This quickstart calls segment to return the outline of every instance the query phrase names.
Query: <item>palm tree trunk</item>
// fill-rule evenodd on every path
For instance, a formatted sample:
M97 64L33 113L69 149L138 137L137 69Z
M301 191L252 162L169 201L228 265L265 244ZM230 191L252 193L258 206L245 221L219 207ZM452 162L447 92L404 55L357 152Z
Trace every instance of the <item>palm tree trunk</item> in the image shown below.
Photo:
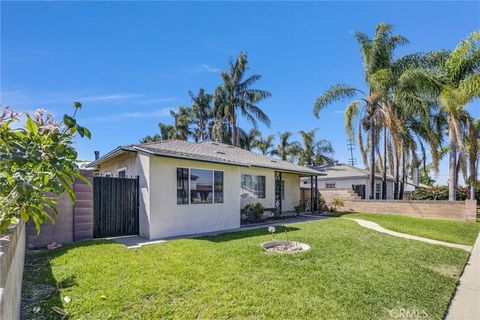
M400 177L399 173L400 163L400 150L398 146L396 146L395 149L395 179L394 194L394 198L395 200L399 199L399 191Z
M406 154L405 149L404 147L402 154L402 175L399 193L399 199L402 200L404 195L404 189L406 181L406 164L407 166L406 159Z
M386 191L387 185L387 140L386 127L384 127L383 134L383 173L382 192L382 198L384 201L387 197L387 189Z
M453 128L449 127L449 136L450 140L449 147L449 201L455 201L456 199L456 182L457 184L456 178L456 174L457 170L456 166L457 158L457 152L455 139L453 137Z
M370 151L370 199L374 199L375 189L375 133L375 122L373 118L373 116L370 120Z
M230 121L232 130L231 138L231 142L233 146L237 146L237 131L235 115L233 113L230 117Z

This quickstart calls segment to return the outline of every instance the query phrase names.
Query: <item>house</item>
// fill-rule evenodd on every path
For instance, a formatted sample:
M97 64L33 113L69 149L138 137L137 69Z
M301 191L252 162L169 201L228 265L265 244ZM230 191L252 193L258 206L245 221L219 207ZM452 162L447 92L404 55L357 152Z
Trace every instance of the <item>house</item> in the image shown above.
M362 199L370 199L370 178L368 170L340 163L330 165L311 167L324 175L318 177L318 188L322 194L322 190L329 189L333 190L335 189L352 190ZM383 175L378 173L375 176L375 190L374 199L382 199ZM394 199L394 179L391 175L387 175L386 192L386 199ZM305 199L310 197L309 193L311 188L310 183L310 179L306 178L301 179L302 198ZM411 181L407 181L404 190L404 195L410 194L419 186Z
M131 145L119 147L92 162L88 166L94 168L96 175L119 177L139 177L139 234L150 239L240 228L240 210L249 203L259 202L266 208L283 212L293 211L300 202L300 177L317 176L319 172L310 168L267 157L236 147L211 141L196 143L178 140L168 140L160 142Z

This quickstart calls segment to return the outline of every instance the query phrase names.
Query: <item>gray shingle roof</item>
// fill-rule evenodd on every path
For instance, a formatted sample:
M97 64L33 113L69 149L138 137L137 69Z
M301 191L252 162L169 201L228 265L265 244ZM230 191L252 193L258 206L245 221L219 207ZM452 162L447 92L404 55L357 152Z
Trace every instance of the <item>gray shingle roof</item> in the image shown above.
M166 140L160 142L130 145L117 148L116 150L135 151L142 151L151 154L156 155L211 162L222 163L241 166L265 167L282 171L293 172L309 175L320 175L318 171L307 167L298 165L285 161L268 157L243 149L220 143L209 141L201 142L197 143L180 140ZM96 166L112 154L115 150L96 161L89 164L89 166Z
M368 170L355 167L345 164L334 164L332 165L326 165L324 166L310 167L324 174L325 175L320 178L325 179L343 178L362 177L369 177L369 172ZM387 174L387 179L393 179L393 177ZM382 175L377 173L376 176L381 179Z

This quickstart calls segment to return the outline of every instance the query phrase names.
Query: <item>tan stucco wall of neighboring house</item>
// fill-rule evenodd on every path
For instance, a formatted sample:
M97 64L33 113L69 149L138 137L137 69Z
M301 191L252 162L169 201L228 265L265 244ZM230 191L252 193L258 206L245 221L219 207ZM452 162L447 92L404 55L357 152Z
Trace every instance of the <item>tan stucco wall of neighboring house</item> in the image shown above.
M135 177L136 174L135 169L137 154L134 152L126 152L107 160L100 165L98 174L104 175L107 173L111 173L112 176L115 177L117 176L117 171L120 169L126 168L126 177Z
M108 171L127 166L127 175L139 176L140 194L140 234L150 239L231 229L240 227L240 209L250 202L260 202L265 207L274 208L274 170L265 168L245 167L198 161L155 156L144 154L129 153L111 159L104 164L100 165L98 173L103 174ZM177 167L217 170L224 172L224 202L209 204L191 204L177 205L176 172ZM266 176L266 195L264 199L241 200L241 174L262 175ZM282 177L285 181L285 199L282 204L283 211L293 211L295 206L299 204L300 198L300 175L283 173Z

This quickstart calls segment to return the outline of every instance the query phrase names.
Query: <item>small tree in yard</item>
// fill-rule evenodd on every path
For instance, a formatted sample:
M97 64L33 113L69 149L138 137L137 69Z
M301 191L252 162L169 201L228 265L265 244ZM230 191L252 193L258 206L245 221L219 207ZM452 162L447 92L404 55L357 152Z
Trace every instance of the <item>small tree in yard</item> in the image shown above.
M19 114L8 108L4 109L0 114L0 233L5 232L11 223L21 220L25 221L32 220L35 224L38 233L40 230L40 226L48 220L54 223L57 212L55 206L57 197L64 192L68 193L72 201L76 201L72 186L76 177L89 182L80 175L79 169L76 163L77 153L73 145L73 139L77 134L81 137L91 138L90 130L77 124L75 118L77 111L83 106L78 102L74 103L75 111L73 116L65 115L60 123L55 122L53 116L42 109L38 109L34 114ZM20 116L26 118L24 125L19 127L16 123L20 120ZM45 209L51 209L53 215L48 213Z

